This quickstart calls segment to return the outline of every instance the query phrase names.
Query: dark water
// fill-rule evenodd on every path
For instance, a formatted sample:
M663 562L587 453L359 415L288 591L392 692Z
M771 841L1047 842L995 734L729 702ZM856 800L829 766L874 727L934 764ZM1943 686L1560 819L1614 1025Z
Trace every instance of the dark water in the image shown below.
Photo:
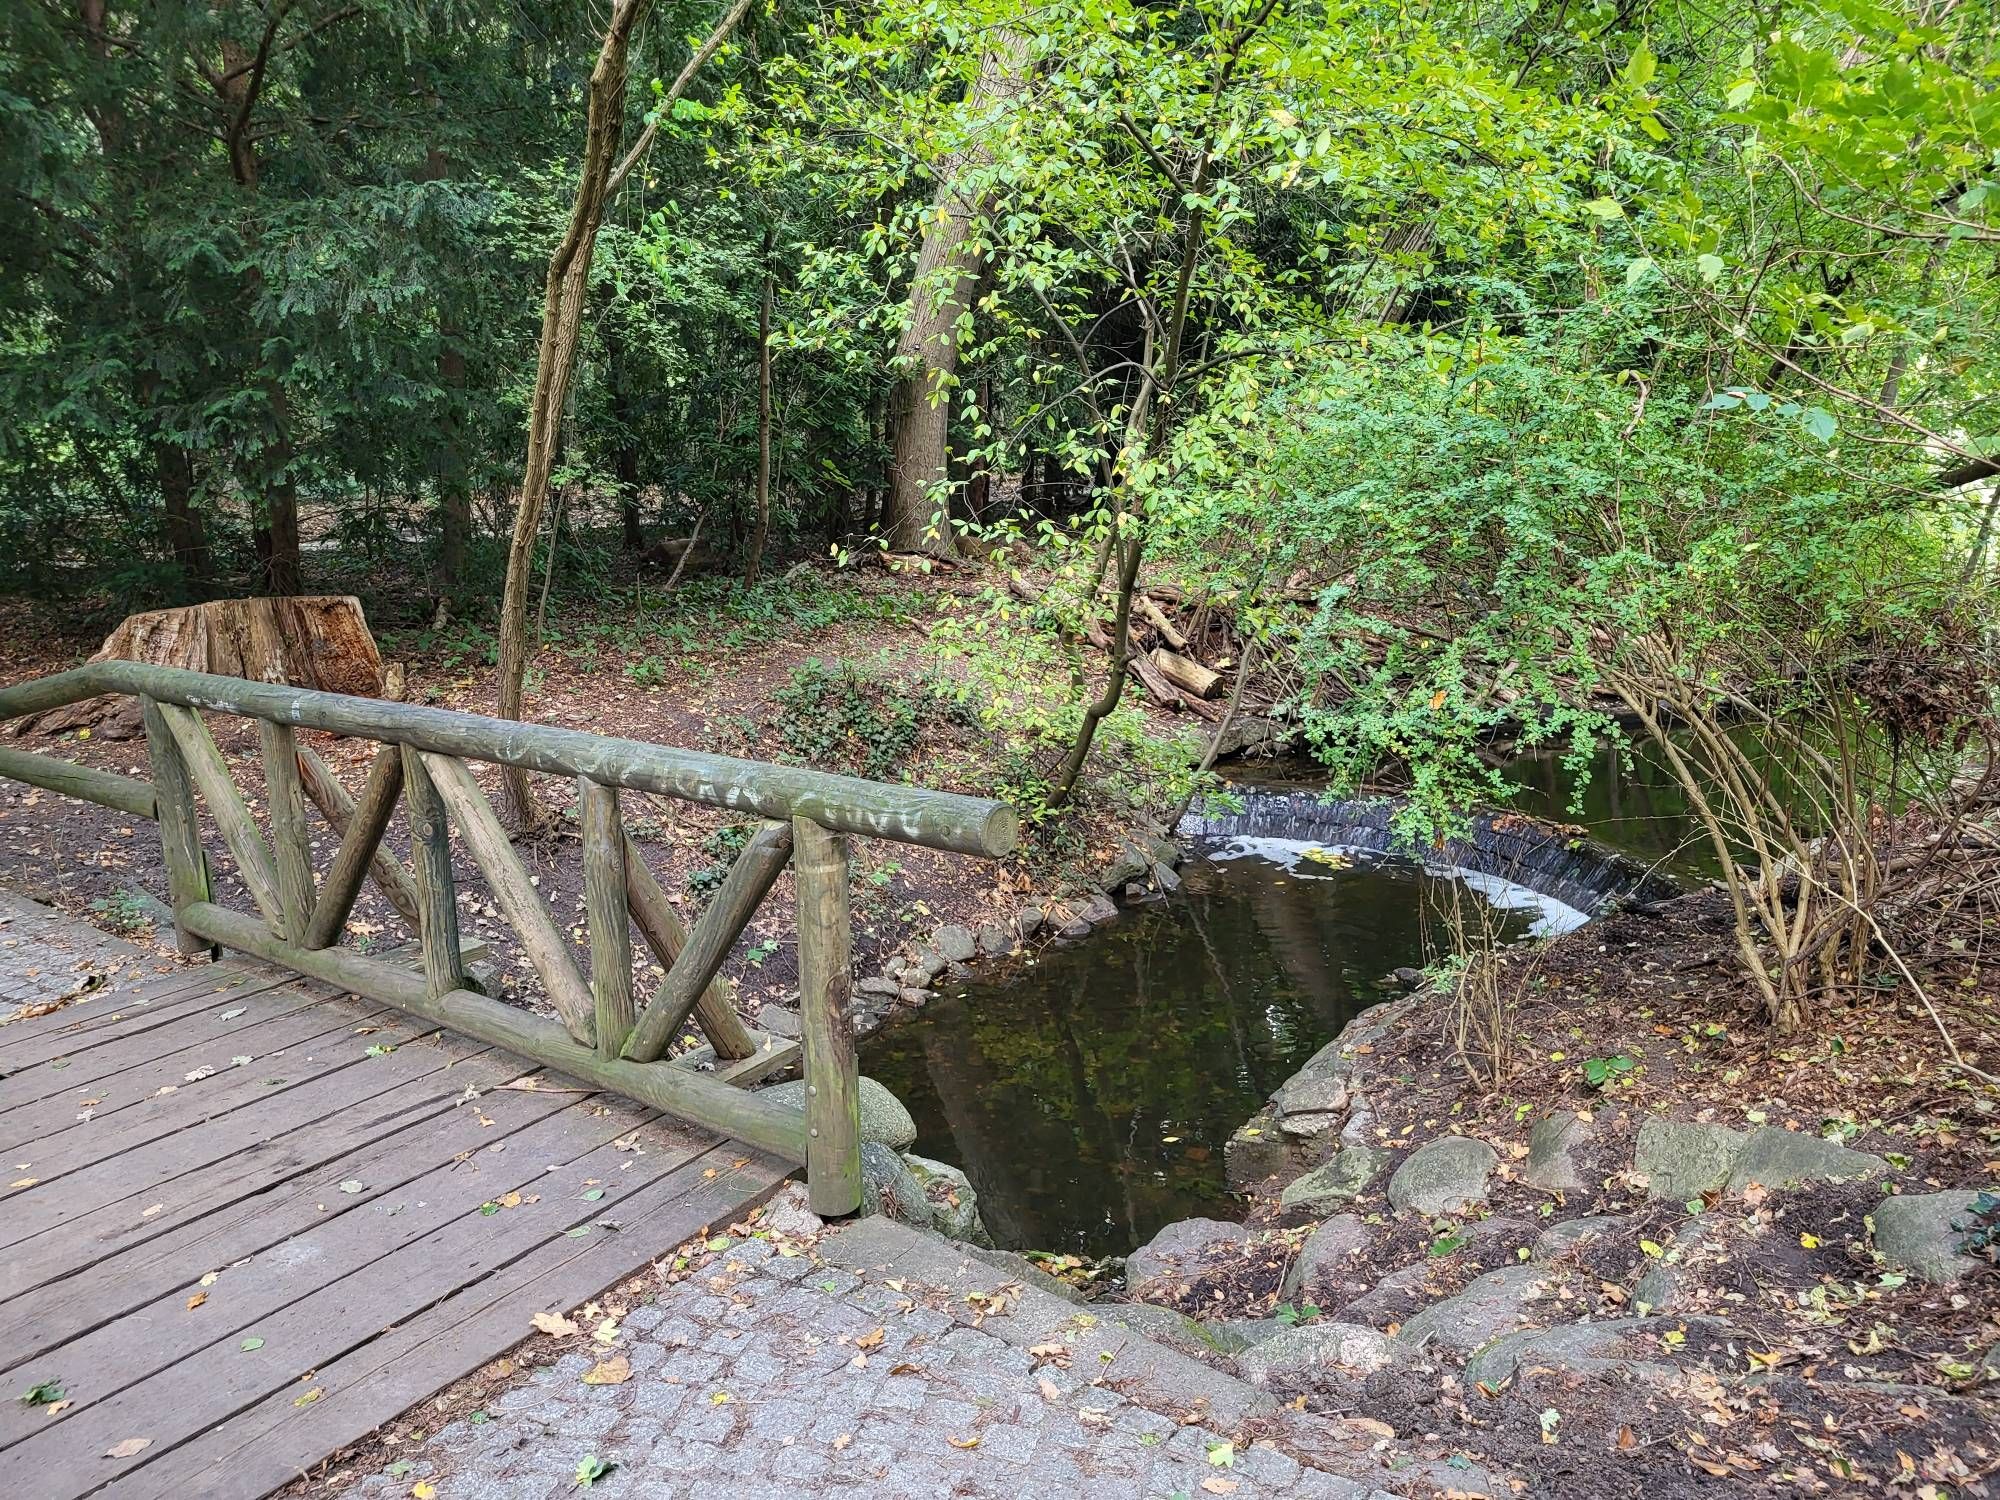
M1241 1210L1223 1187L1223 1146L1229 1135L1358 1010L1386 996L1376 982L1392 968L1424 963L1423 908L1444 882L1403 865L1368 865L1341 871L1303 860L1292 869L1258 857L1188 863L1183 891L1170 900L1128 912L1081 944L1009 967L936 1001L864 1044L862 1068L904 1099L919 1126L918 1152L961 1166L976 1189L984 1220L999 1245L1094 1255L1127 1252L1168 1222L1194 1215L1230 1218ZM1529 915L1513 912L1504 919L1510 932L1525 932Z

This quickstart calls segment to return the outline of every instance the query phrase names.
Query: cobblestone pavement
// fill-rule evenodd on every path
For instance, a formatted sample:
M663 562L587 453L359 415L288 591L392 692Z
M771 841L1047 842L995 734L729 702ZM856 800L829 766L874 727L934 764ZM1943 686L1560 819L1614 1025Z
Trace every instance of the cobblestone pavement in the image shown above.
M146 962L151 957L127 942L84 925L24 897L0 889L0 1024L16 1014L29 1013L100 986L109 974L126 971L144 974L154 969L171 970L165 961Z
M600 1463L613 1466L587 1487L592 1500L790 1497L1086 1497L1097 1500L1155 1497L1364 1497L1369 1486L1312 1469L1264 1442L1224 1449L1225 1436L1178 1411L1149 1409L1115 1390L1115 1370L1080 1356L1066 1369L1052 1342L1025 1349L967 1321L979 1308L904 1281L863 1281L812 1256L753 1239L733 1242L706 1267L625 1316L615 1341L545 1366L417 1444L371 1450L368 1475L352 1487L322 1480L309 1493L340 1492L367 1500L532 1500L583 1493L577 1477ZM592 1384L584 1377L621 1357L631 1372L621 1383Z

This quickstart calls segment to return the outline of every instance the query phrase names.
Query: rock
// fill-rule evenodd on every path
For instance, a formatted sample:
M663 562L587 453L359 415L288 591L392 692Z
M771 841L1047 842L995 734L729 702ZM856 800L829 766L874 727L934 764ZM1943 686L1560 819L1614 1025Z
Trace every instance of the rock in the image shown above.
M1011 951L1014 945L1012 939L1004 928L998 924L988 923L980 926L975 933L975 940L980 952L988 957L1005 955Z
M898 1002L907 1007L920 1008L926 1004L931 996L929 989L913 987L906 987L898 991Z
M1340 1138L1344 1145L1355 1146L1371 1146L1375 1119L1374 1111L1368 1107L1364 1096L1359 1091L1351 1091L1346 1122L1342 1128Z
M1266 1110L1248 1120L1233 1133L1225 1145L1225 1182L1232 1192L1243 1192L1274 1176L1298 1168L1292 1145L1279 1129L1275 1115Z
M1392 1359L1392 1342L1388 1335L1358 1324L1313 1321L1284 1329L1270 1338L1236 1354L1239 1371L1254 1384L1264 1386L1276 1379L1292 1381L1312 1373L1331 1370L1367 1375L1386 1366Z
M1594 1136L1593 1128L1573 1113L1560 1111L1542 1117L1532 1128L1522 1180L1529 1186L1551 1193L1580 1191L1585 1185L1581 1172L1574 1159L1574 1153Z
M1149 1242L1131 1253L1125 1267L1127 1285L1135 1288L1166 1276L1191 1274L1217 1249L1238 1247L1248 1243L1251 1233L1241 1224L1204 1218L1192 1218L1164 1226Z
M884 976L876 976L859 980L855 986L856 993L894 997L899 993L901 986L897 980Z
M1370 1231L1359 1216L1344 1213L1320 1224L1306 1241L1287 1272L1280 1295L1286 1301L1317 1300L1323 1287L1337 1289L1339 1275L1370 1243Z
M897 1149L913 1144L917 1135L915 1123L902 1103L886 1087L863 1075L859 1080L859 1109L862 1139ZM802 1080L793 1080L760 1091L761 1096L773 1102L787 1104L802 1110L805 1106L807 1084Z
M1246 1341L1166 1307L1142 1302L1100 1305L1100 1310L1108 1319L1178 1352L1198 1357L1218 1353L1228 1355L1248 1346Z
M1204 1322L1201 1326L1227 1345L1230 1353L1265 1342L1291 1325L1274 1317L1252 1319L1232 1319Z
M1022 905L1017 911L1015 919L1018 929L1023 937L1031 936L1043 926L1045 918L1043 910L1039 905L1030 903Z
M921 1185L900 1154L889 1147L873 1141L864 1141L860 1149L865 1200L893 1219L920 1227L929 1227L932 1219L931 1207Z
M1498 1161L1497 1153L1486 1142L1463 1136L1443 1136L1429 1142L1412 1153L1398 1168L1388 1184L1388 1198L1394 1207L1426 1214L1456 1212L1485 1201L1488 1180Z
M1580 1217L1554 1224L1541 1231L1533 1246L1533 1258L1539 1261L1554 1260L1585 1241L1602 1238L1629 1227L1629 1220L1619 1215L1594 1215Z
M1391 1159L1391 1153L1370 1147L1349 1145L1343 1148L1319 1167L1290 1183L1280 1195L1280 1208L1322 1213L1356 1197L1366 1190Z
M976 1245L990 1245L990 1237L978 1214L976 1193L963 1172L947 1164L905 1152L904 1160L919 1183L931 1207L933 1227L950 1238Z
M1977 1188L1923 1195L1901 1195L1887 1198L1872 1211L1874 1247L1892 1263L1928 1282L1946 1284L1958 1281L1986 1262L1963 1251L1964 1240L1977 1221L1972 1210Z
M995 1249L985 1245L967 1244L962 1247L966 1255L1004 1272L1027 1285L1031 1285L1073 1304L1082 1305L1088 1301L1075 1287L1039 1267L1026 1257L1015 1252Z
M1326 1077L1301 1073L1295 1076L1279 1089L1272 1102L1280 1117L1298 1114L1338 1113L1345 1110L1350 1092L1346 1080L1338 1076Z
M766 1003L757 1013L758 1028L773 1036L796 1040L801 1034L801 1023L798 1013L780 1006Z
M1982 1379L1989 1383L2000 1383L2000 1341L1996 1341L1985 1352L1978 1367Z
M965 963L973 959L978 952L976 940L970 929L958 924L949 924L938 929L933 936L933 942L944 958L953 963Z
M1118 908L1103 892L1094 893L1080 914L1080 919L1093 925L1101 925L1118 917Z
M1671 1312L1680 1287L1681 1278L1677 1269L1663 1265L1656 1265L1642 1275L1632 1295L1631 1304L1634 1314L1641 1317L1656 1313Z
M1635 1169L1649 1179L1648 1194L1653 1198L1684 1202L1710 1191L1723 1189L1729 1182L1734 1165L1747 1140L1743 1134L1723 1126L1650 1119L1642 1123L1635 1150Z
M789 1182L766 1202L757 1219L757 1227L769 1233L792 1238L800 1238L816 1235L824 1226L823 1220L811 1210L808 1191L803 1183Z
M1387 1274L1360 1296L1350 1299L1340 1311L1347 1321L1361 1321L1378 1326L1401 1322L1437 1299L1438 1294L1431 1284L1431 1264L1427 1261L1419 1261Z
M1183 883L1181 877L1168 865L1162 862L1154 864L1152 868L1152 878L1156 887L1163 893L1170 893L1180 889Z
M919 986L929 986L946 967L946 961L940 953L930 949L920 950L916 959L906 966L904 973L906 981Z
M1400 987L1410 991L1418 990L1427 980L1422 970L1406 966L1393 969L1390 976Z
M1505 1267L1478 1277L1456 1296L1440 1301L1404 1321L1395 1337L1399 1349L1417 1350L1433 1342L1465 1354L1518 1328L1527 1315L1526 1308L1549 1288L1549 1274L1543 1266L1530 1263Z
M1341 1117L1338 1113L1295 1113L1282 1118L1278 1127L1285 1135L1302 1140L1312 1140L1333 1130L1340 1123Z
M1541 1230L1537 1224L1525 1219L1501 1215L1495 1215L1465 1226L1456 1233L1462 1244L1459 1252L1480 1268L1520 1264L1526 1259L1521 1252L1532 1250Z
M1564 1324L1509 1333L1477 1349L1468 1360L1463 1381L1468 1388L1484 1387L1496 1391L1522 1368L1543 1366L1580 1375L1596 1375L1622 1369L1647 1378L1666 1380L1677 1374L1670 1364L1626 1355L1627 1347L1658 1352L1661 1333L1682 1326L1682 1320L1643 1318L1599 1323Z
M1835 1181L1873 1178L1888 1170L1882 1158L1852 1150L1828 1140L1768 1125L1752 1132L1737 1159L1727 1185L1730 1192L1739 1192L1754 1182L1773 1190L1816 1181Z
M1088 937L1092 930L1091 923L1079 917L1074 917L1065 921L1059 929L1059 936L1073 941Z

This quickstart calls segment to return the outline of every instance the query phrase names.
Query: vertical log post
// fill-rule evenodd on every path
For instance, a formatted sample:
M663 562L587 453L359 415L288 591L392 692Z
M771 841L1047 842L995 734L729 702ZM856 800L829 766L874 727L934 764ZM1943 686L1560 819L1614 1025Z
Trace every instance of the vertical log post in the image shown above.
M844 839L806 817L793 818L793 860L797 897L803 1067L806 1089L808 1195L814 1212L824 1216L850 1215L860 1207L862 1195L858 1067L850 1010L852 971L847 853Z
M447 818L444 805L418 751L406 745L402 749L406 806L408 811L419 908L419 929L427 991L433 999L465 986L456 910Z
M259 719L257 725L267 790L268 814L281 920L278 933L287 943L302 944L310 923L316 891L307 836L304 794L298 768L296 736L292 726Z
M584 896L590 943L590 983L593 998L597 1049L604 1058L617 1058L636 1020L624 840L617 789L580 777Z
M179 924L179 913L191 903L212 900L209 877L200 840L192 780L183 756L157 704L152 699L141 699L170 902L175 911L177 950L190 955L214 949L210 942Z
M379 848L401 793L404 778L399 746L380 745L359 803L348 801L349 814L337 825L330 814L328 821L342 839L320 891L302 947L316 951L336 945L359 894L361 884L371 870L414 929L418 922L418 907L413 884L394 855ZM299 768L311 778L314 765L329 786L339 787L325 766L305 751L299 758ZM407 888L403 901L396 899L397 890ZM312 790L310 778L305 782L309 795Z

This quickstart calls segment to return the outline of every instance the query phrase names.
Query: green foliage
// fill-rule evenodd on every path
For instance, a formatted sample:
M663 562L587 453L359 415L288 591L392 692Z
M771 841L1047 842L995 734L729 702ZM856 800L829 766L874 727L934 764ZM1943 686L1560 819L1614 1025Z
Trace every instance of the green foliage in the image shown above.
M773 727L789 753L817 767L840 770L878 780L900 780L909 757L927 731L965 720L958 701L928 682L910 683L872 672L847 659L829 664L815 658L794 669L787 683L772 694L777 713Z

